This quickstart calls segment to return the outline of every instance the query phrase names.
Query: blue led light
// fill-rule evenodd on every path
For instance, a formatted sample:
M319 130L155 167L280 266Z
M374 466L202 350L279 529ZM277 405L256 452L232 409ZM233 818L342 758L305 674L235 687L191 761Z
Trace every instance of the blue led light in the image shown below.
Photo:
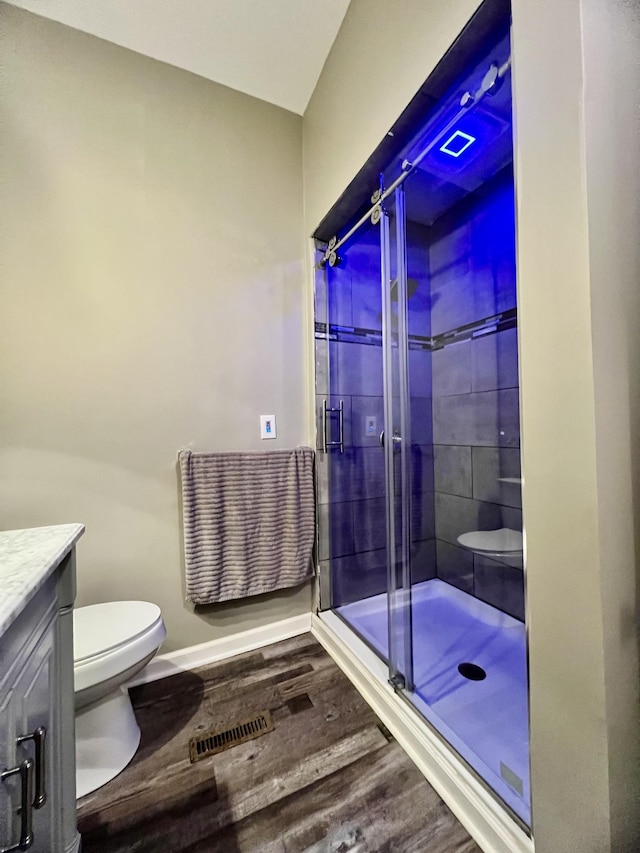
M440 151L449 155L457 159L464 151L468 149L471 144L476 141L476 137L470 135L459 130L456 130L439 149ZM454 148L450 147L452 142L454 144Z

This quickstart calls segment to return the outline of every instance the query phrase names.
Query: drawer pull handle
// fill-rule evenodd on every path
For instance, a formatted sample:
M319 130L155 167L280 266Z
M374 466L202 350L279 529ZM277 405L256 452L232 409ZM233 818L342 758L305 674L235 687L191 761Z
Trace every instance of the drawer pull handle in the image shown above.
M30 740L34 740L35 750L35 797L32 803L33 809L40 809L46 802L47 797L46 792L46 727L40 726L35 729L33 733L17 738L17 744L25 743Z
M14 768L5 771L0 774L0 782L15 775L20 775L21 785L21 804L19 812L21 819L20 839L16 845L1 849L0 853L10 853L27 850L32 846L34 838L32 825L33 777L34 762L31 758L27 758Z

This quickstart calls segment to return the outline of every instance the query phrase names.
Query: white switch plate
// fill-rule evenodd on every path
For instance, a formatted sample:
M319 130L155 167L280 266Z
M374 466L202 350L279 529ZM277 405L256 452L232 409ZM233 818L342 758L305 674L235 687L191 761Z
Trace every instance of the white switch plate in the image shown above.
M276 439L276 420L275 415L260 415L260 427L261 439Z

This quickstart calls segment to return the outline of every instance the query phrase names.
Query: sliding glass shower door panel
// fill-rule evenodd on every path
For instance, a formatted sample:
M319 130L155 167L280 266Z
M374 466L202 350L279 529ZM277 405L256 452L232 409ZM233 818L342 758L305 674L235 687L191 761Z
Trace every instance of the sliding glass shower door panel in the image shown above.
M343 607L359 602L366 602L387 592L387 567L384 453L380 439L384 421L380 223L367 220L347 242L339 247L332 262L326 262L324 273L327 306L325 322L316 324L316 345L323 353L327 376L317 390L318 433L321 437L318 457L320 558L330 571L330 605L349 622L349 613Z
M497 35L489 56L475 58L382 176L390 191L379 191L364 223L324 256L325 315L315 330L324 368L318 388L320 557L330 569L330 590L323 598L387 663L390 683L456 751L523 824L530 825L528 701L520 463L514 186L509 37L506 29Z
M460 118L443 144L434 125L435 144L405 182L407 269L425 267L428 280L428 344L430 363L429 434L434 477L417 490L433 507L433 571L419 579L414 571L411 600L414 689L404 694L527 826L530 822L527 676L519 454L519 402L517 348L514 181L512 161L510 85L507 79L497 94ZM508 40L499 47L498 59L508 58ZM474 138L467 148L454 148L452 142ZM409 372L410 387L416 388L420 381ZM445 127L450 113L444 108L442 122ZM411 298L408 294L407 315L411 316ZM421 405L412 396L409 406Z

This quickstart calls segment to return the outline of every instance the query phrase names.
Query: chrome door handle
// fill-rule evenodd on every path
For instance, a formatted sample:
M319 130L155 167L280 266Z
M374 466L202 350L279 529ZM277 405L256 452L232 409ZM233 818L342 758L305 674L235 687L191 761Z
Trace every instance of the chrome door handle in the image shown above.
M21 804L19 812L21 817L21 823L20 838L17 844L0 850L0 853L13 853L13 851L24 851L31 847L34 839L32 825L33 777L34 762L31 758L27 758L14 768L5 771L0 774L0 782L15 775L19 775L21 782Z
M395 430L392 436L392 442L394 445L402 443L402 438L400 434ZM383 429L380 434L379 438L379 442L380 446L384 448L385 444L385 430Z
M46 792L46 727L40 726L35 729L33 733L17 738L17 744L21 744L30 740L34 740L35 750L35 797L32 803L33 809L40 809L46 802L47 797Z
M340 453L344 453L344 407L343 400L340 400L338 407L329 407L326 398L323 402L323 450L326 454L330 448L338 448ZM338 414L339 437L339 441L332 441L328 440L328 416L331 414Z

